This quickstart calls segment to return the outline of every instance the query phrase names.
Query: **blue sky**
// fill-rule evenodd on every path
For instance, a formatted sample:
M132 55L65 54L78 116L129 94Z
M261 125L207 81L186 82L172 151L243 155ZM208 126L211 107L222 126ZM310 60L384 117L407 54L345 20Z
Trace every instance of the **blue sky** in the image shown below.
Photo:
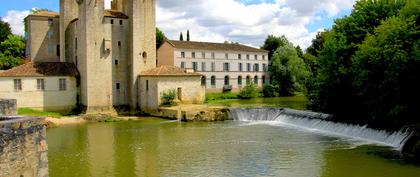
M301 45L305 48L309 45L312 38L321 30L331 28L335 19L350 14L352 6L356 0L313 0L309 1L305 0L157 0L157 24L165 33L170 38L174 39L178 38L180 32L185 32L188 28L192 33L192 39L199 41L211 41L215 42L234 41L254 46L260 46L267 35L271 34L278 35L284 35L297 45ZM0 7L0 15L4 21L9 22L13 29L14 33L22 33L23 27L22 20L32 8L46 8L55 11L59 11L59 0L0 0L3 4Z

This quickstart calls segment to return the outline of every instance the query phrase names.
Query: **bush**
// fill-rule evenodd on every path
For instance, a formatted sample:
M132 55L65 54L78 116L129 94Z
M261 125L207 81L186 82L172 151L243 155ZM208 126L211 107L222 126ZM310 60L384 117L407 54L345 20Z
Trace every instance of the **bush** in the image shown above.
M243 99L248 99L255 98L259 96L259 92L256 86L253 82L248 83L244 88L242 88L238 96L238 98Z
M175 89L171 89L173 90L164 91L161 98L162 100L162 105L171 106L172 106L176 105L174 101L177 96L176 90Z
M212 93L206 94L206 101L222 100L231 99L237 99L238 97L238 95L234 93L228 92L224 93Z
M279 96L278 89L279 91L279 86L274 84L268 84L264 86L263 91L263 96L266 97L277 97Z

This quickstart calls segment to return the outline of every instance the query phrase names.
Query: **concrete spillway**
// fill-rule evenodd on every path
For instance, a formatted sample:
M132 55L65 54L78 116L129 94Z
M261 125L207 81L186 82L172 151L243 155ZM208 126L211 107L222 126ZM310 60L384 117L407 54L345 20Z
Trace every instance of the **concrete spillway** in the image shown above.
M337 123L328 120L333 116L326 114L305 111L301 111L283 108L252 108L248 109L244 108L230 109L230 115L233 120L238 121L250 122L260 124L266 124L276 126L280 126L299 129L301 130L324 134L328 136L345 137L365 141L371 143L393 147L399 150L401 150L406 140L411 136L410 132L402 130L397 132L388 132L384 130L377 130L369 128L366 126L361 126L342 123Z

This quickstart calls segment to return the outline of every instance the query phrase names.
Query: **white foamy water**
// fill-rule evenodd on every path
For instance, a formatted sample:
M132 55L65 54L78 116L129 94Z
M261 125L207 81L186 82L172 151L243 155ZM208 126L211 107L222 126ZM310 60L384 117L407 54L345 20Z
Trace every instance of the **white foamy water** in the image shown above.
M275 126L280 126L323 134L330 136L343 137L365 141L370 143L393 147L399 150L401 150L406 140L410 137L411 133L403 130L391 133L384 130L377 130L369 128L366 126L361 126L342 123L338 123L324 120L328 116L324 114L320 114L312 112L297 111L288 109L270 108L253 108L249 109L231 109L231 115L234 120L248 122L252 125L257 124L263 124Z

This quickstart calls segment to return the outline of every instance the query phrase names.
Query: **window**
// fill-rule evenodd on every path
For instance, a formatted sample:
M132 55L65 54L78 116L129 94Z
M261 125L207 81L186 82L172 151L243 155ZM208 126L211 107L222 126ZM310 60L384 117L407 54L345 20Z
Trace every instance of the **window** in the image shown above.
M246 56L247 61L248 60L250 59L250 55L248 53Z
M192 67L194 71L197 71L198 67L198 66L197 62L192 62Z
M203 76L201 78L201 86L206 86L206 78L207 77Z
M204 60L206 56L205 52L200 53L202 54L202 57Z
M266 72L268 71L267 64L263 64L263 71Z
M254 78L254 82L257 86L258 84L258 76L255 76Z
M76 41L78 41L76 37L75 39L75 50L77 50L78 46L78 42Z
M117 59L114 60L115 65L119 65L119 60Z
M195 58L196 57L195 52L192 52L191 56L193 57L191 58Z
M229 71L230 71L230 67L229 63L224 63L223 71L226 71L224 72Z
M119 91L120 89L120 83L116 83L116 90Z
M149 80L146 80L146 91L149 91Z
M121 20L119 21L120 25L123 25L123 21Z
M66 79L59 79L59 90L61 91L65 91L66 89Z
M246 83L247 85L250 84L251 80L250 76L247 76L246 79Z
M181 52L181 58L185 58L185 52Z
M229 54L227 53L225 53L225 59L229 59Z
M256 60L258 60L258 55L255 55L254 58Z
M206 70L206 63L204 62L202 62L201 67L201 71L205 72Z
M180 67L184 69L185 67L185 62L181 62L181 66Z
M54 53L55 46L52 44L48 44L48 53L53 55Z
M242 86L242 76L239 76L238 79L238 85L241 86Z
M263 74L262 79L262 84L264 85L266 82L266 78Z
M214 52L212 53L211 54L212 59L215 59L215 53Z
M238 59L241 60L242 59L242 55L240 54L238 54Z
M262 55L262 59L265 60L265 55Z
M118 41L118 46L121 47L121 41Z
M75 65L78 66L78 58L79 57L75 56Z
M57 45L56 48L56 55L59 56L60 56L60 45Z
M215 62L212 62L211 65L211 71L214 72L215 72Z
M53 23L53 19L48 19L48 24L50 27Z
M111 24L114 24L114 20L112 18L110 21Z
M254 70L255 72L259 72L259 64L255 64L254 66Z
M225 76L224 81L224 85L227 86L231 83L229 82L230 80L229 76Z
M45 83L44 79L37 79L37 90L45 90Z
M216 77L215 76L211 76L211 86L214 88L216 85Z
M250 72L251 72L252 68L250 63L247 63L247 71Z
M22 83L21 79L14 79L14 90L17 91L22 91Z
M243 64L241 63L240 62L238 68L241 73L243 70Z

